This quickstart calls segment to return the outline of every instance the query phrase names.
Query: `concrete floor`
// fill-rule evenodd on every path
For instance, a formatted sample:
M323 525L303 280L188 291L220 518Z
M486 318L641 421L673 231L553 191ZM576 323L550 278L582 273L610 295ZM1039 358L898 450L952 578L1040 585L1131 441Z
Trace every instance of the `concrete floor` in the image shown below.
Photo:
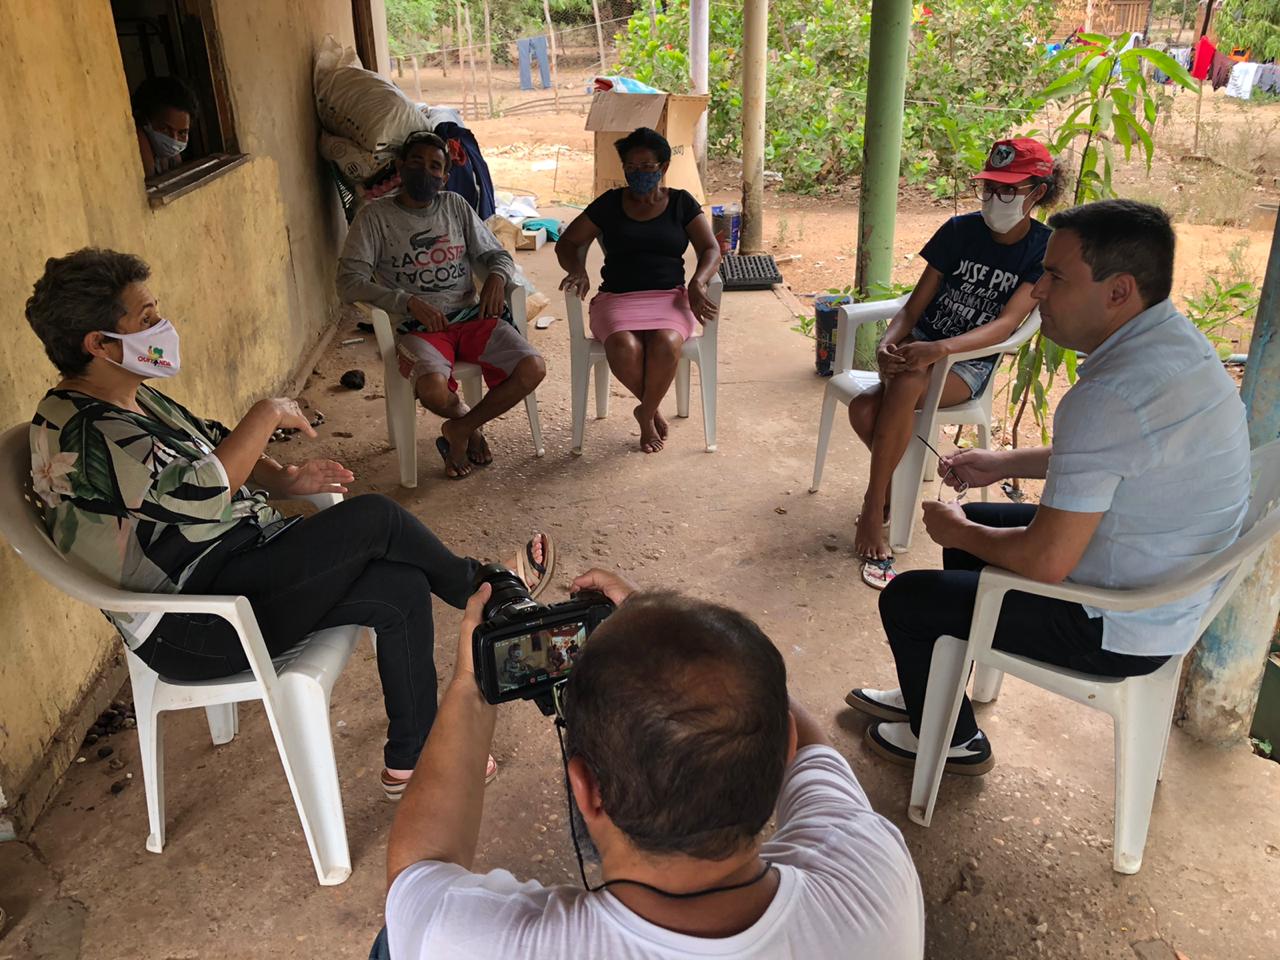
M868 457L843 433L834 444L821 494L807 494L822 383L812 372L812 344L791 331L790 310L771 292L727 294L721 328L719 452L703 452L701 412L675 424L667 449L655 457L639 454L630 401L616 387L610 418L589 423L584 457L570 456L567 324L531 333L551 369L539 394L548 455L534 459L522 410L513 411L490 431L498 462L461 483L444 481L430 439L437 426L420 414L420 486L402 491L382 423L381 374L372 341L327 351L305 395L327 418L319 441L295 441L272 452L291 460L324 452L349 462L358 472L357 489L394 495L458 550L500 559L535 526L551 530L561 546L560 584L591 564L619 567L644 585L676 587L739 606L758 620L786 655L795 693L821 717L876 805L902 828L921 872L929 916L929 957L1116 957L1258 960L1280 956L1280 920L1273 901L1280 884L1280 768L1239 748L1225 752L1198 746L1175 729L1141 874L1126 878L1111 872L1112 738L1107 718L1014 681L979 715L999 759L992 774L976 780L947 778L930 830L906 822L909 771L877 762L862 746L863 723L841 703L851 685L892 686L894 672L876 617L875 594L858 581L850 537ZM161 856L145 851L146 815L134 734L126 731L109 739L134 780L117 796L107 788L120 777L92 750L68 772L62 791L26 842L0 845L0 904L11 916L0 936L0 958L67 958L362 957L381 922L385 841L394 810L376 784L385 722L372 652L361 647L334 691L332 722L355 872L342 887L319 888L261 709L243 707L240 737L225 747L212 747L200 711L166 716L168 844ZM528 703L502 709L494 749L502 771L487 793L479 868L501 866L548 883L575 882L576 866L565 828L559 753L551 725ZM553 253L547 248L519 259L562 316ZM439 606L437 661L446 676L452 660L458 613ZM937 565L937 551L920 531L903 567ZM367 388L354 394L335 386L342 371L364 368Z

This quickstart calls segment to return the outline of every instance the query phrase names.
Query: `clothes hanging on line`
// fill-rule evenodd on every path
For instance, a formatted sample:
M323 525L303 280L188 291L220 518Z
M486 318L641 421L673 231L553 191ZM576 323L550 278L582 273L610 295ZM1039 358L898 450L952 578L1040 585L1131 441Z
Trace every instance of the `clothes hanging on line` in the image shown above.
M1236 63L1228 56L1220 52L1215 52L1209 72L1209 79L1215 91L1225 86L1229 83L1231 73Z
M1280 94L1280 65L1272 64L1263 64L1260 68L1254 80L1254 89L1265 93Z
M1175 62L1185 69L1190 70L1192 65L1192 47L1174 47L1165 51ZM1171 77L1157 68L1152 70L1152 78L1155 83L1167 84L1172 82Z
M1246 100L1251 99L1252 93L1257 75L1261 67L1260 64L1249 62L1238 62L1232 67L1225 95Z
M1207 79L1217 52L1215 45L1206 37L1201 37L1195 49L1191 70L1192 77L1201 81Z

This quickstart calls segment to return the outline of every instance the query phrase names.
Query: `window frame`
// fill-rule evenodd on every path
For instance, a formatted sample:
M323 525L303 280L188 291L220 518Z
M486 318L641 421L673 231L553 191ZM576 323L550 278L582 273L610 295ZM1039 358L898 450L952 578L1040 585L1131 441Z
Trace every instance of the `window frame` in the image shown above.
M205 145L218 148L159 175L142 177L145 193L151 208L161 207L246 163L250 157L240 151L229 84L215 12L215 0L167 0L176 20L174 24L181 46L181 58L185 78L201 101L197 119ZM121 47L122 66L125 53Z

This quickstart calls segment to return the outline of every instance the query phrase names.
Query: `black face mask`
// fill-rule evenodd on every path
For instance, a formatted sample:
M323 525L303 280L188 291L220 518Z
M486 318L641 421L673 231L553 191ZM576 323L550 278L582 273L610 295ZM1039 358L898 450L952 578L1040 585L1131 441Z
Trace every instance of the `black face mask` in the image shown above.
M408 195L417 202L424 202L432 200L444 187L444 179L429 174L424 168L412 167L406 167L401 170L401 180L402 186Z

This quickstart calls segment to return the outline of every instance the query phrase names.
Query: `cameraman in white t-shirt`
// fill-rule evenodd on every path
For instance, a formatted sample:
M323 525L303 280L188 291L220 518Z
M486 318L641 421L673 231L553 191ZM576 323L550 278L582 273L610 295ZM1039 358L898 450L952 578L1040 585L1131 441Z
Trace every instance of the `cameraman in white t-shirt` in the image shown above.
M863 957L889 960L924 957L924 908L919 880L899 830L873 810L849 767L804 710L788 697L783 657L755 623L728 608L672 593L643 594L617 575L594 570L575 581L574 588L603 591L619 609L591 635L568 680L562 701L573 815L582 843L597 851L603 885L591 890L519 880L505 869L472 872L484 797L484 773L497 713L479 691L473 672L471 637L491 589L486 585L470 600L462 623L456 670L391 830L388 854L387 932L373 954L403 960L458 958L784 958ZM761 833L775 811L778 827L767 842Z

